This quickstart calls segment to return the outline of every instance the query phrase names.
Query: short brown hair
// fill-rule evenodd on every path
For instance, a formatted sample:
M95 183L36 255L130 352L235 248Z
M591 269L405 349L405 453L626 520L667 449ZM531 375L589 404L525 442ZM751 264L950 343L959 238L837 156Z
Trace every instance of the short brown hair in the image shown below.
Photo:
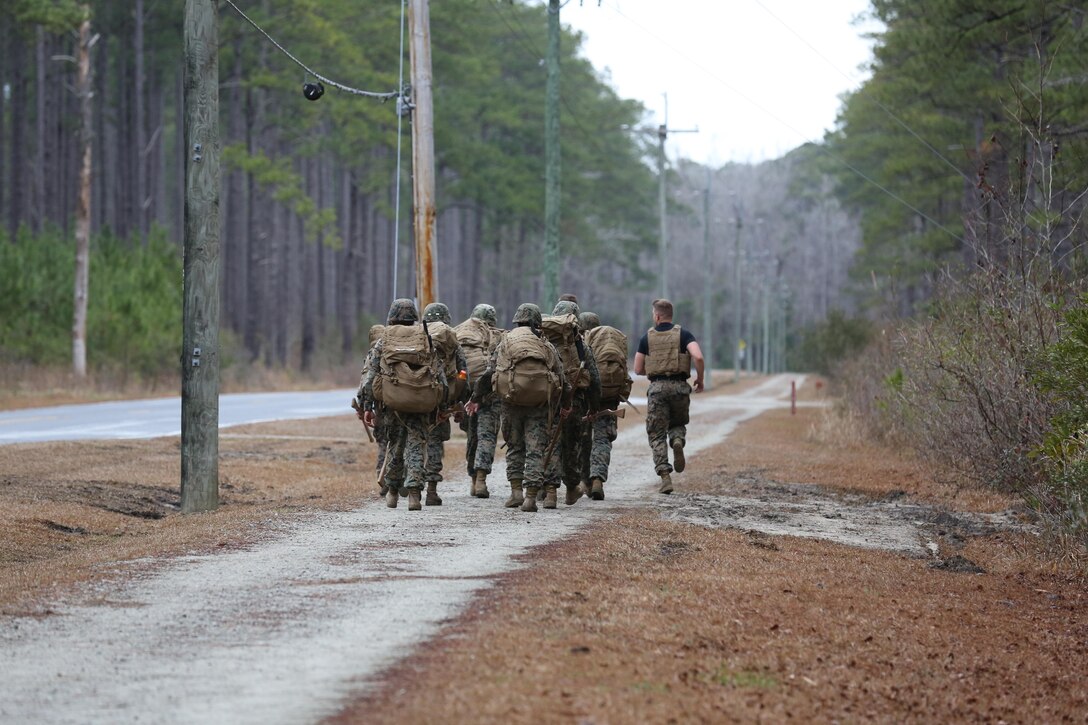
M563 294L559 296L558 301L568 301L577 304L578 300L576 295L567 293L569 294Z
M655 299L652 304L654 312L661 316L672 320L674 310L672 302L663 298L661 299Z

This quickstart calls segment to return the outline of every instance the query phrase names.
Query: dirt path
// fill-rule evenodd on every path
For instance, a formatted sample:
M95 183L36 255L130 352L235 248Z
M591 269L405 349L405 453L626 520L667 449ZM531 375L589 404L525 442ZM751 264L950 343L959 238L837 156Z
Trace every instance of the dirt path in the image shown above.
M61 616L0 618L0 668L7 692L0 702L0 717L16 721L136 720L152 710L158 720L188 722L212 718L240 722L300 722L335 712L345 698L358 693L369 679L460 613L478 590L492 585L494 576L517 566L516 556L561 539L616 509L640 504L653 496L653 477L643 430L630 426L617 440L609 501L534 515L503 510L500 497L482 501L467 497L467 479L452 476L453 488L444 486L446 505L415 514L371 504L350 512L322 514L287 523L269 540L238 551L186 557L139 574L128 583L85 588L80 595L51 606ZM719 442L741 422L784 403L790 378L778 377L736 396L696 398L691 455Z
M470 499L464 474L448 476L443 506L414 514L371 503L349 511L285 515L243 549L131 564L131 576L102 580L49 605L50 616L0 616L0 721L127 722L152 718L158 722L307 722L335 716L347 721L531 720L590 721L721 719L726 695L774 703L774 709L736 710L754 717L786 707L813 715L866 711L819 708L793 685L835 680L815 663L803 672L793 666L802 613L841 605L844 579L871 592L908 582L905 572L933 577L937 566L963 553L984 562L962 543L988 535L1023 536L1024 523L995 509L955 514L907 497L870 451L856 454L872 468L875 491L852 494L769 478L766 468L815 459L802 440L781 438L781 425L764 430L766 420L813 418L787 415L789 379L783 375L734 394L694 398L688 470L672 498L657 495L643 428L629 423L617 442L608 500L533 515L501 509L502 498ZM806 652L847 671L854 624L808 640ZM1084 664L1084 629L1076 618L1063 643L1080 645L1027 670L1060 683L1056 668ZM914 611L913 626L932 636L928 599L908 604L909 594L896 590L897 612ZM341 457L340 449L295 437L294 446L312 446L299 463L297 479L316 455ZM781 651L758 639L733 638L740 630L780 632ZM881 617L862 612L861 602L880 610L888 600L851 600L877 631ZM1082 604L1063 591L1060 611L1080 616ZM971 607L975 617L1005 613L1005 604ZM268 457L262 465L283 467L281 459L246 448L245 457ZM801 607L782 609L776 587ZM857 704L864 696L847 688L843 702ZM908 673L904 682L918 688L928 680ZM744 422L738 444L721 444ZM782 538L783 532L822 540ZM1044 654L1055 649L1043 634Z

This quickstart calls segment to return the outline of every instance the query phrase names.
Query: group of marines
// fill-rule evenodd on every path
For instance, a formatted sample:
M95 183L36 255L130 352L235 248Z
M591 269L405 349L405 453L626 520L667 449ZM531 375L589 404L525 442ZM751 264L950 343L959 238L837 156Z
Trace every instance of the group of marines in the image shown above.
M539 498L544 508L557 508L559 485L565 486L565 504L572 505L584 496L603 501L617 422L632 385L627 368L627 339L618 329L602 325L597 314L581 311L573 295L563 295L547 318L534 303L519 305L509 331L499 327L494 306L477 304L469 318L454 328L447 305L436 302L425 307L421 320L411 299L394 300L385 324L370 328L370 346L353 406L378 443L377 476L380 492L391 509L406 495L409 511L442 504L436 485L442 480L444 444L451 438L451 422L457 422L466 434L466 459L472 497L489 498L488 484L500 430L506 446L506 475L511 492L504 506L536 513ZM654 300L654 327L643 337L635 357L635 373L648 375L647 430L662 493L672 493L671 472L683 470L691 363L696 366L695 392L702 391L703 359L693 336L671 325L672 305L665 300Z

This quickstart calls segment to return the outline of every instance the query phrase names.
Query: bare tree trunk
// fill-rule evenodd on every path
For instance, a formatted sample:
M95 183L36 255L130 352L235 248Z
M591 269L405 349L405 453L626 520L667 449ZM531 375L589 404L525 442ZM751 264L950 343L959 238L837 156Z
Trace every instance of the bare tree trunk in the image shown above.
M145 45L145 23L144 0L135 0L134 15L134 105L135 147L134 154L136 167L135 182L135 196L136 229L142 243L146 245L148 241L150 196L147 171L148 145L146 115L146 78L144 45Z
M303 223L300 217L300 252L302 256L302 274L299 286L302 299L301 328L301 370L308 373L312 367L313 356L316 346L316 312L315 297L317 293L314 260L316 253L314 246L319 248L323 243L323 233L319 234L315 246L307 243ZM322 201L319 190L319 185L314 183L316 177L320 177L320 168L315 175L314 169L319 162L309 159L302 159L302 176L310 193L315 196L319 209Z
M235 168L229 174L227 187L226 208L227 233L223 250L225 254L225 270L226 300L231 330L239 331L243 329L246 316L247 291L246 286L245 263L247 256L247 242L243 229L247 215L243 172ZM233 41L233 60L229 84L228 142L234 144L245 139L245 132L242 54L242 37L239 33Z
M7 210L6 197L6 184L3 172L6 166L7 155L4 141L7 135L6 130L6 103L5 94L0 91L0 219L4 219ZM0 47L7 47L10 43L11 30L9 26L12 22L9 16L5 14L0 14ZM7 57L0 52L0 78L7 79Z
M23 135L25 120L25 112L23 104L15 102L11 104L11 135L10 204L8 217L10 238L14 241L22 221L22 211L24 206L23 191L25 181L23 177L24 157L24 145ZM11 70L11 99L25 98L26 93L24 67L24 44L17 30L13 29L11 33L11 41L8 46L9 56L9 66Z
M37 134L36 160L34 172L34 228L39 233L43 230L48 217L45 186L46 160L46 98L50 88L46 58L47 52L46 45L47 41L44 28L36 26L36 51L37 85L35 91L37 116L36 120Z
M358 232L357 214L359 193L352 177L348 173L349 192L348 219L350 220L349 233L344 241L343 262L340 266L339 293L339 308L342 361L346 362L350 360L354 340L352 320L352 311L351 282L355 275L354 262L354 249Z
M84 6L85 17L79 29L78 88L81 109L81 128L80 139L82 151L82 160L76 222L76 259L74 293L75 306L72 336L73 348L73 371L77 378L86 378L86 330L88 301L91 185L93 154L92 150L93 128L93 92L90 52L94 41L91 36L90 10L88 6Z

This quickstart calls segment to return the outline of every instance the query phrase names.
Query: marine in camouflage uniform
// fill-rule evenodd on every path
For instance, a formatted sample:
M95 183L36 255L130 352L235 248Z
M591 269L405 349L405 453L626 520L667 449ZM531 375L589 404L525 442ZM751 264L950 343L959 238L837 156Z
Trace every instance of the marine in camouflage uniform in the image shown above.
M443 479L441 474L443 466L444 445L451 437L450 412L441 412L426 432L427 444L424 466L425 472L424 477L427 487L425 503L429 505L441 505L442 501L437 492L437 483ZM434 302L425 307L423 319L427 323L441 322L449 327L451 320L451 316L447 306L439 302ZM463 371L467 370L467 363L460 346L456 345L453 352L456 371ZM459 400L447 400L447 408L464 403L467 396L466 390ZM450 361L442 361L448 365ZM452 387L452 381L447 381ZM448 334L452 335L452 329Z
M668 494L673 491L671 472L683 472L686 462L683 450L686 442L686 426L689 421L690 392L703 392L704 362L698 343L690 332L681 327L671 359L657 348L662 342L655 342L652 350L650 340L666 340L665 335L676 334L672 320L673 306L668 300L660 299L653 302L654 326L640 341L635 357L635 373L648 375L650 382L647 397L646 427L656 472L662 478L659 493ZM687 384L692 361L696 369L696 379L692 385ZM665 371L655 373L656 361L660 361ZM674 452L674 463L670 465L668 455L669 447Z
M385 463L390 435L389 430L396 421L379 402L373 408L373 435L377 450L375 470L377 484L380 491L380 495L384 497L387 492L387 486L391 481L399 487L403 484L403 479L395 480L389 476ZM384 330L384 325L376 324L369 329L369 347L360 376L360 381L355 398L361 418L365 409L365 398L364 389L375 344L381 337Z
M460 422L460 427L466 434L466 460L468 473L471 480L471 495L475 497L488 498L490 494L486 486L486 478L492 470L500 425L501 409L497 395L493 392L480 402L479 408L475 415L465 415ZM473 310L470 317L484 322L490 327L497 345L497 338L504 330L497 327L497 312L491 304L478 304ZM493 346L490 352L494 352Z
M585 492L595 500L604 500L603 484L607 481L611 456L612 446L618 435L618 418L613 415L602 415L593 418L590 424L583 429L582 445L581 470ZM601 325L599 316L592 312L580 312L579 317L579 326L583 333ZM622 400L617 396L613 398L602 398L598 410L618 410Z
M547 455L554 427L558 422L561 412L545 404L533 407L516 405L503 401L501 405L503 434L507 445L507 475L511 488L511 495L504 505L509 508L518 507L527 512L537 512L536 495L540 490L546 490L544 508L556 508L556 490L559 480L557 457ZM470 407L470 414L493 390L494 376L499 356L508 339L504 338L493 353L487 369L475 386ZM514 324L520 327L529 326L538 332L541 322L540 308L527 302L518 308L513 318ZM568 412L571 398L571 390L564 377L558 354L547 340L541 340L553 353L552 371L559 377L562 387L559 406Z
M579 358L589 377L589 386L585 388L574 388L572 413L561 423L559 449L561 476L566 489L565 503L572 506L582 495L582 463L584 441L588 441L592 425L582 419L597 411L600 405L600 376L596 361L591 349L578 336ZM579 315L579 308L576 302L561 299L555 306L552 315ZM569 381L572 377L572 371L563 371Z
M409 510L421 510L421 492L426 476L424 465L428 440L428 431L434 422L434 413L415 414L387 411L390 424L387 456L391 456L386 465L389 485L386 495L387 507L396 508L399 496L399 487L392 485L394 481L403 481L409 500ZM372 415L375 408L373 389L374 380L378 376L383 340L378 340L372 351L364 385L364 409ZM418 317L414 303L408 299L401 298L394 301L389 309L387 325L412 325L417 323ZM445 375L439 370L444 385Z

